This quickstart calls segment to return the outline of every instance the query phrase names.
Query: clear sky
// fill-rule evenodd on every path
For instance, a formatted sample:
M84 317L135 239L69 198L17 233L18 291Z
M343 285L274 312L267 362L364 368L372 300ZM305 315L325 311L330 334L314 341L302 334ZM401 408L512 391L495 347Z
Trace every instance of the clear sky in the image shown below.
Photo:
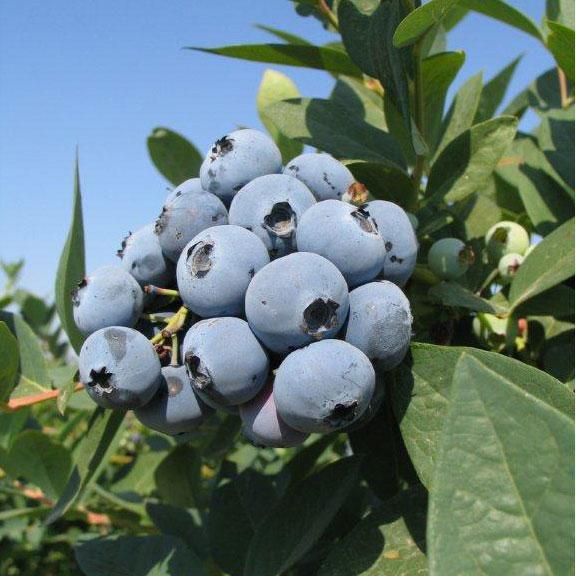
M44 296L51 293L59 255L67 232L71 210L72 178L75 147L79 147L84 207L88 270L115 260L115 253L124 234L154 220L160 211L167 185L147 158L146 137L155 126L162 125L180 131L204 151L211 141L239 125L260 127L254 100L263 71L269 66L183 50L183 45L211 46L272 41L267 34L253 27L257 22L283 28L319 44L333 39L314 19L298 17L288 0L170 0L81 1L61 0L1 0L0 9L0 259L10 261L25 257L24 286ZM449 49L464 49L468 57L455 85L482 69L487 79L520 53L526 53L509 90L510 98L553 63L549 56L532 37L476 14L468 17L449 37ZM333 81L323 72L275 66L293 77L304 96L326 97ZM544 0L508 0L540 23L544 10Z

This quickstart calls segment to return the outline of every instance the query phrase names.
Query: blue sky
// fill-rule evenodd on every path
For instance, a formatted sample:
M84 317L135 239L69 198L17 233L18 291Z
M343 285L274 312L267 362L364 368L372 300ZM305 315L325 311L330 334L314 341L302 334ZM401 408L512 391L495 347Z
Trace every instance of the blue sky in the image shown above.
M182 50L183 45L211 46L271 41L268 35L254 27L257 22L283 28L321 44L333 38L314 19L297 17L289 0L170 1L152 0L131 1L5 0L0 8L0 260L27 259L22 284L43 296L51 293L59 255L69 224L74 153L78 144L84 205L88 270L115 260L115 253L124 234L153 220L160 211L167 185L147 158L146 137L155 126L164 125L183 133L204 152L212 140L239 125L260 127L254 99L263 72L268 66ZM464 49L468 57L455 85L482 69L487 79L520 53L526 53L508 92L510 98L553 62L534 38L476 14L467 18L449 37L449 49ZM291 76L305 96L327 97L333 81L321 72L275 66ZM509 1L540 23L545 5L543 0Z

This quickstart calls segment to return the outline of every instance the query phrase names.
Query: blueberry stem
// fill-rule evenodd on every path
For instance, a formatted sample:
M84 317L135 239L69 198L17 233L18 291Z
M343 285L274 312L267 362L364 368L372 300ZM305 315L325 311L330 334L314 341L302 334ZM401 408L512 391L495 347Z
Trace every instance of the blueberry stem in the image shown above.
M6 412L8 413L16 411L32 405L40 403L57 398L60 394L62 390L59 389L55 390L51 390L38 394L26 396L9 400L9 402L0 406L0 411ZM84 387L82 383L76 383L73 392L77 392L83 389Z
M146 285L144 288L144 292L148 294L164 296L172 296L179 297L180 295L177 290L162 288L156 286L150 285Z
M187 318L188 310L186 307L182 306L168 321L166 327L152 338L149 340L153 344L158 344L167 338L171 338L173 334L176 334L183 326Z
M178 359L178 335L179 334L175 333L171 335L171 361L170 365L176 368L179 364Z
M149 322L154 323L163 323L167 324L168 323L170 319L165 317L159 316L155 314L143 314L142 313L141 318Z

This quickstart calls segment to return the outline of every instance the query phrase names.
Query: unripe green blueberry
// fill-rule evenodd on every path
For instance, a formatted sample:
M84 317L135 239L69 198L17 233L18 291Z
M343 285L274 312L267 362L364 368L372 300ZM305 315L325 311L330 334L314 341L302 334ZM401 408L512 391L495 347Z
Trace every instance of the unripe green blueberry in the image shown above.
M499 275L503 283L506 284L510 283L518 271L524 260L522 255L514 253L510 253L503 256L500 260L498 266Z
M491 227L486 234L485 239L486 246L491 257L495 260L499 260L504 255L513 253L517 254L524 255L529 246L530 241L527 231L520 225L514 222L508 221L502 221Z
M406 212L406 214L415 232L417 230L419 226L419 220L416 215L410 212Z
M435 242L430 249L428 253L428 264L431 270L440 278L444 280L456 280L465 274L469 267L473 264L475 257L474 253L470 247L460 240L456 238L444 238Z
M485 313L479 313L474 319L472 325L473 331L475 335L482 343L488 347L499 351L505 348L506 344L511 347L518 333L518 323L512 318L500 318L494 315Z

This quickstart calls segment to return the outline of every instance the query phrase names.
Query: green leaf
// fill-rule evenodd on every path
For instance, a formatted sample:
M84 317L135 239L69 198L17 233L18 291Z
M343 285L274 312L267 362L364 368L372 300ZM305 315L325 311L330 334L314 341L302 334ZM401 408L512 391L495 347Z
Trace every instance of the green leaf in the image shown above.
M181 575L206 576L205 572L201 562L193 552L184 545L182 541L175 537L159 535L155 536L122 536L102 538L95 538L79 543L75 548L75 558L83 572L88 576L176 576Z
M516 308L522 303L574 276L574 217L554 231L536 246L519 270L511 285L509 297L511 307Z
M502 355L473 348L437 346L417 343L411 345L411 356L406 362L390 374L393 407L408 452L421 481L430 489L441 434L450 404L450 396L453 376L457 362L463 354L471 355L494 372L506 378L521 390L569 416L573 413L574 398L570 391L560 382L547 374L525 364Z
M284 164L296 156L302 153L303 145L299 142L289 139L278 129L273 121L264 114L264 110L269 106L280 101L300 96L299 90L292 80L287 76L274 70L265 70L257 95L257 107L260 118L262 122L278 146L281 151Z
M489 228L503 219L503 211L493 198L480 192L470 196L463 200L452 205L449 209L456 219L455 230L457 230L456 237L466 240L477 239L483 239Z
M489 81L483 87L475 118L473 123L480 123L493 117L503 100L515 71L523 55L516 58L499 72Z
M62 416L64 415L69 402L73 394L75 389L76 383L73 377L61 387L57 399L57 405L58 411Z
M472 126L480 101L482 90L482 73L479 73L467 80L458 91L443 122L442 131L442 137L436 151L436 156L440 155L443 150L455 139Z
M530 394L514 377L495 372L492 367L467 354L463 354L455 369L450 408L440 443L429 507L428 536L431 574L444 576L455 574L479 575L526 574L569 574L574 564L572 540L574 531L574 421L538 396Z
M391 0L378 4L370 2L368 6L360 0L340 0L338 7L338 15L342 40L350 57L364 73L379 80L386 89L386 93L400 114L407 129L411 132L410 106L408 84L408 76L412 63L409 49L399 49L393 46L393 37L395 29L405 15L401 0Z
M422 70L423 98L425 103L424 114L424 134L427 142L431 149L435 149L439 138L447 91L464 63L466 55L462 52L446 52L433 55L424 59L421 64Z
M183 444L174 448L157 467L155 473L155 480L158 491L165 502L174 506L186 508L194 507L199 504L198 500L201 477L200 472L201 463L197 452L190 446Z
M313 45L308 41L301 37L277 28L261 24L257 24L255 27L268 33L290 44L305 45Z
M393 42L395 47L399 48L412 45L419 41L433 26L441 24L455 6L459 4L460 0L432 0L420 6L408 14L400 23L396 29L393 38Z
M550 30L547 40L547 44L558 64L564 71L567 77L574 83L575 37L574 29L568 28L558 23L548 20L547 24Z
M543 42L541 31L535 23L521 12L502 0L460 0L460 6L477 12L502 22L518 29L528 34Z
M514 138L518 121L516 117L499 117L474 126L464 132L446 146L433 165L428 180L426 192L430 202L444 201L453 202L463 199L480 189L484 186Z
M328 100L316 99L295 99L276 103L266 109L264 114L288 137L316 147L339 158L350 158L378 162L397 168L403 169L404 165L402 154L393 138L388 134L349 115L346 109Z
M505 311L499 307L495 307L492 303L476 295L472 292L459 284L454 282L441 282L430 289L428 293L430 298L440 301L444 306L458 307L480 312L495 314Z
M546 0L546 17L550 20L558 22L570 28L574 28L575 10L575 5L574 0Z
M213 48L187 47L187 49L251 61L324 70L334 73L352 76L361 77L361 73L344 52L330 48L310 45L284 44L248 44L242 45Z
M71 296L72 291L85 275L85 259L84 234L80 180L78 158L76 158L74 181L72 219L67 237L59 261L55 287L55 303L62 327L66 333L73 349L78 353L83 342L84 338L76 326L73 316L73 306Z
M112 491L116 494L128 493L137 494L141 496L150 494L156 489L155 478L155 474L156 470L167 454L163 451L151 451L139 453L132 465L122 477L112 485Z
M124 417L124 413L120 411L106 410L97 407L90 420L87 430L74 454L74 467L63 493L46 520L46 524L51 524L64 515L76 502L90 483L96 480L110 457L115 451L120 438L118 433L121 427Z
M274 576L287 570L312 548L336 514L355 483L359 470L359 460L349 458L338 461L290 488L257 529L249 548L244 573L253 576Z
M147 139L148 152L152 161L160 173L172 184L176 186L191 178L198 177L200 166L203 160L202 156L194 145L181 135L165 127L156 127Z
M384 575L415 576L427 574L427 560L425 555L426 517L427 494L423 489L413 489L403 492L394 498L387 500L356 525L353 530L333 547L321 567L318 576L380 576Z
M403 171L381 164L373 162L366 162L353 161L345 163L357 181L365 185L374 198L391 201L399 205L408 210L414 209L416 201L414 184L408 175Z
M18 381L16 387L12 393L21 396L18 392L24 386L33 387L37 391L43 392L51 387L51 382L49 377L43 352L37 337L25 321L18 315L3 311L0 311L0 321L4 322L17 341L19 353Z
M19 359L18 342L8 328L5 322L0 321L0 401L5 401L9 397L15 383L16 377L18 373Z
M58 498L65 486L71 469L71 457L67 449L51 440L48 436L39 431L33 430L26 430L17 436L3 465L7 473L14 478L22 477L42 490L47 497L54 499Z
M568 219L574 213L574 204L573 193L556 173L544 154L537 145L533 137L522 137L515 140L509 152L513 161L498 168L497 174L511 186L516 189L523 202L527 213L536 231L540 234L548 234L560 224Z
M560 317L573 316L575 312L575 290L563 284L560 284L533 297L519 305L515 309L515 315L519 317L534 316L549 316Z

